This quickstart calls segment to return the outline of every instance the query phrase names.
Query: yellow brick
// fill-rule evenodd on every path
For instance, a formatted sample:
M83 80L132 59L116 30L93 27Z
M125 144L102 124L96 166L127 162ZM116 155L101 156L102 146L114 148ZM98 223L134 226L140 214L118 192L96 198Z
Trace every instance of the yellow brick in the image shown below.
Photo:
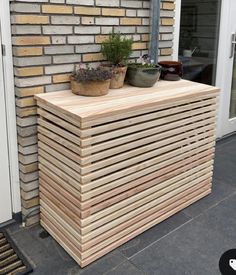
M137 43L133 43L132 48L134 50L140 50L147 49L147 43L145 42L135 42Z
M93 18L95 17L82 17L81 20L82 20L82 24L86 25L90 25L94 24L95 19Z
M41 47L16 47L18 48L13 48L13 52L14 56L39 56L43 54L43 48Z
M100 53L96 53L92 54L84 54L83 57L83 62L87 62L100 61L104 60L104 58L102 54Z
M125 16L125 9L109 8L103 8L102 11L102 15L107 16Z
M44 87L42 86L38 86L40 87L26 88L17 88L15 94L16 92L16 96L21 97L25 97L32 96L36 94L44 93Z
M99 44L99 43L103 43L104 41L108 39L109 36L107 35L99 35L95 37L95 42Z
M22 117L26 117L30 116L37 115L37 108L36 106L34 107L21 108L17 107L16 110L17 116Z
M33 198L29 200L22 200L22 203L23 207L27 209L33 207L33 206L37 206L39 203L39 197L34 197L36 198Z
M18 76L24 77L25 76L31 76L42 75L43 73L43 67L27 67L25 68L16 68L15 71L15 75Z
M146 42L150 40L150 36L147 34L143 34L141 37L142 41L146 41Z
M53 78L53 83L58 83L69 82L70 80L70 75L72 74L61 74L59 75L54 75Z
M28 98L18 99L16 101L16 105L19 107L25 107L32 106L36 105L36 100L35 102L34 97L26 97Z
M120 20L120 24L123 25L141 25L142 21L141 22L141 18L121 18Z
M163 48L165 49L161 49L161 55L165 56L170 55L172 55L173 50L170 48Z
M58 14L72 14L73 11L72 6L60 5L42 5L42 11L43 13Z
M164 2L166 3L162 3L162 9L167 10L174 10L175 8L175 4L174 3L170 3Z
M18 37L13 37L13 45L45 45L50 44L50 37L48 36L20 36Z
M49 16L45 16L31 15L15 15L14 18L14 23L19 24L49 24Z
M170 18L165 18L161 19L161 24L164 26L173 26L174 24L174 19Z
M20 165L20 171L24 173L28 173L33 172L38 170L38 163L32 163L30 164L24 165ZM22 190L21 191L22 193Z
M100 15L101 11L101 9L100 8L90 7L76 7L74 8L74 12L75 14L88 15Z

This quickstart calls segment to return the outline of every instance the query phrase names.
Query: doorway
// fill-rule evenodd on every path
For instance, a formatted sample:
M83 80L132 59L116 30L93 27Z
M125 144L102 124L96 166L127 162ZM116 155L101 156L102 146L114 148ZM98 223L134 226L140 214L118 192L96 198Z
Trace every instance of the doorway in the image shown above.
M219 104L218 129L217 137L222 137L236 132L236 15L236 0L222 0L221 21L218 62L216 85L221 88L221 92Z
M236 0L206 0L202 1L188 0L177 0L180 11L179 10L180 17L178 55L179 60L183 62L183 78L189 80L211 85L215 85L221 89L219 104L217 131L217 137L220 138L236 132L236 16Z
M12 213L11 190L10 179L9 162L8 147L7 124L6 110L5 97L5 91L3 67L3 62L2 51L0 51L0 224L6 222L12 218ZM2 37L1 32L1 25L0 28L0 45L2 45L1 38Z

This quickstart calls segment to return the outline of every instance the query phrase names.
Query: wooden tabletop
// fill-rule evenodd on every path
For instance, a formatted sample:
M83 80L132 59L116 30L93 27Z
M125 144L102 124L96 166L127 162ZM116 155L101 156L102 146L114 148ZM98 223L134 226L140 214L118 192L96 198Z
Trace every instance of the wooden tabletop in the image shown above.
M87 97L75 95L69 90L35 95L35 99L37 100L39 105L43 104L55 109L80 121L90 120L94 118L108 116L112 114L117 114L126 111L145 107L162 105L168 102L174 102L178 100L186 99L211 93L215 93L220 91L215 87L193 82L183 80L178 81L160 81L156 83L156 85L150 88L141 88L129 86L125 86L121 89L114 90L110 90L107 95L99 97Z

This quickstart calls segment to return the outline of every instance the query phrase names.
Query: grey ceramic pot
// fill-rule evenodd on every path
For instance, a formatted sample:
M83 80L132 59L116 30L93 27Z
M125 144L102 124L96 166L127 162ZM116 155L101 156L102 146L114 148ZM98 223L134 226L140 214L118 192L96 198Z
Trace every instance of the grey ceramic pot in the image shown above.
M161 66L157 65L156 67L152 68L137 67L134 65L130 65L129 67L128 65L127 75L126 79L130 85L138 87L151 87L159 80L161 72Z

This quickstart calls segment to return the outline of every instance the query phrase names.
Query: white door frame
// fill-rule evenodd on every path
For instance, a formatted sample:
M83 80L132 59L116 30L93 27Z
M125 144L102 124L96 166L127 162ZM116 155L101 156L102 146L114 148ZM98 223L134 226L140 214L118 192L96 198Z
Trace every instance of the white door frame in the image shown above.
M2 223L12 219L12 206L11 193L10 178L9 163L8 148L7 125L5 99L5 89L4 85L3 66L3 62L2 55L0 52L0 126L1 124L0 132L1 130L0 137L0 169L1 173L0 178L1 176L0 183L0 223ZM0 29L0 45L1 43L1 27Z
M225 78L226 71L225 73L226 66L225 65L226 60L229 60L230 52L229 26L230 6L230 0L222 0L221 11L221 19L219 39L218 57L217 64L216 80L216 84L221 90L219 102L218 121L217 126L218 124L217 131L217 137L219 138L223 137L226 133L224 132L225 128L225 121L229 120L229 110L230 106L229 105L231 95L228 90L231 90L232 78L230 83L228 83L228 79ZM228 68L229 71L226 72L230 74L232 68Z
M12 55L11 32L10 21L10 0L0 0L0 21L2 28L2 42L5 46L5 55L3 58L3 67L4 77L6 81L4 82L5 86L5 97L6 107L7 123L8 143L9 157L10 179L11 184L12 204L12 209L13 213L17 213L21 211L20 185L19 178L18 152L17 140L16 117L15 101L14 82L13 66Z
M173 60L178 61L179 45L180 28L181 14L181 0L176 0L175 3L175 21L174 30L173 47Z

